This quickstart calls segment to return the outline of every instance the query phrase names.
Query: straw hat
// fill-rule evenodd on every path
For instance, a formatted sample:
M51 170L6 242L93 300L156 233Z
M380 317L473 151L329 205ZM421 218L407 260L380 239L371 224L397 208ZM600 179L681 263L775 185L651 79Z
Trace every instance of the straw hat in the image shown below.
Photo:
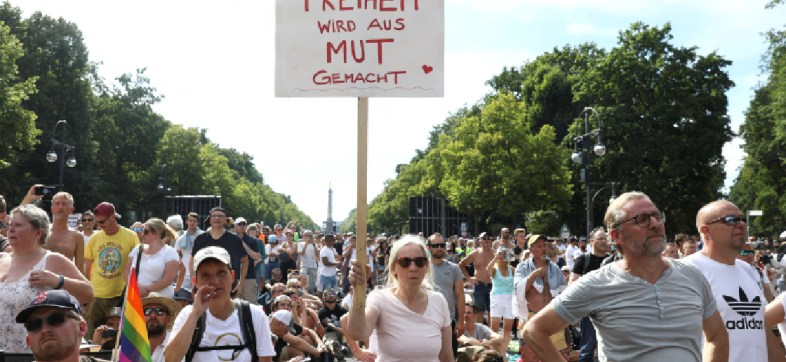
M170 319L166 329L171 329L174 321L180 311L181 307L174 299L166 297L156 292L150 292L146 298L142 298L143 309L152 304L156 304L160 305L166 309L169 313Z

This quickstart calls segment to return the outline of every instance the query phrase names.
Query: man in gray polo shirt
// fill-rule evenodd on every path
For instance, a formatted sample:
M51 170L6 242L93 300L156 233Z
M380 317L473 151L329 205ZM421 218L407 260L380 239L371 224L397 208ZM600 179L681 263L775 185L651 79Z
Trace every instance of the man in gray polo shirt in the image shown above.
M434 281L440 293L444 296L447 301L454 327L452 335L453 350L455 355L458 348L457 338L464 333L464 321L463 319L465 304L463 285L463 275L459 268L456 264L444 259L446 255L446 242L440 233L435 233L428 238L428 244L432 257L431 259L433 270ZM458 315L456 310L458 307Z
M698 269L681 261L665 258L661 254L665 246L665 216L645 194L638 192L627 192L616 199L608 206L604 221L620 253L624 253L624 258L586 275L574 283L526 324L523 336L530 348L544 361L560 360L560 353L548 337L584 316L589 316L595 326L598 336L599 360L608 361L701 361L703 356L705 361L728 361L728 334L719 313L709 284ZM702 330L705 334L704 349L702 354Z

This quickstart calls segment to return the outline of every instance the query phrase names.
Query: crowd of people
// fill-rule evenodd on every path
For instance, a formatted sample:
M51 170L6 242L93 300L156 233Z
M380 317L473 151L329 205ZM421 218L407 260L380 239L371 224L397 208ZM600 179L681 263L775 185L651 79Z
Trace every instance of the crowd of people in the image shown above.
M697 212L695 237L687 233L668 238L665 229L666 215L642 192L628 192L610 202L603 223L586 237L559 239L520 228L481 232L477 237L432 235L383 235L366 238L366 249L358 248L357 235L307 230L292 222L285 226L250 222L218 206L203 217L197 214L134 222L127 229L110 201L82 213L76 228L67 223L74 211L73 196L63 191L50 198L50 216L38 206L34 185L18 206L7 212L6 201L0 196L0 227L0 351L33 354L37 360L97 360L78 354L87 347L116 351L127 280L136 277L153 361L263 361L340 360L350 355L358 361L506 361L613 361L786 360L781 336L786 332L786 297L780 260L785 253L777 242L747 238L745 219L737 206L724 200L710 202ZM356 285L367 287L366 305L352 303ZM360 265L358 256L365 254L366 264Z

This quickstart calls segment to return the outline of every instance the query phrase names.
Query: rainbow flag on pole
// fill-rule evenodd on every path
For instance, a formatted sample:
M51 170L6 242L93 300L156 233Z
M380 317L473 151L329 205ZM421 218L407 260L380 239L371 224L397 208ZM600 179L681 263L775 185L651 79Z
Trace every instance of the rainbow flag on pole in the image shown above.
M143 312L141 297L139 293L135 271L131 267L131 273L126 290L126 299L124 304L123 319L121 327L119 345L120 343L118 362L151 362L151 353L147 330Z

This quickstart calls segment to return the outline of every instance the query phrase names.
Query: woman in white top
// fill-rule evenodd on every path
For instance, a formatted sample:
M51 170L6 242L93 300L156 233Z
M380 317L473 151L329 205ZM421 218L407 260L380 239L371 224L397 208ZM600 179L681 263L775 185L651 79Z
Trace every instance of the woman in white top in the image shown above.
M144 225L141 242L143 248L140 266L136 272L140 295L144 298L151 292L156 292L168 298L174 298L174 283L177 277L180 260L176 250L164 242L165 239L176 240L176 234L163 220L156 218L151 218ZM130 253L124 276L126 280L131 269L136 266L139 247L135 247Z
M393 244L388 265L389 271L386 288L373 291L368 296L365 309L351 308L348 319L350 337L356 340L366 340L375 329L378 343L377 361L429 361L454 362L451 340L451 320L446 300L442 294L431 290L432 271L429 256L424 243L420 237L412 235L404 237ZM360 275L360 265L354 260L350 275L351 284L366 283Z

